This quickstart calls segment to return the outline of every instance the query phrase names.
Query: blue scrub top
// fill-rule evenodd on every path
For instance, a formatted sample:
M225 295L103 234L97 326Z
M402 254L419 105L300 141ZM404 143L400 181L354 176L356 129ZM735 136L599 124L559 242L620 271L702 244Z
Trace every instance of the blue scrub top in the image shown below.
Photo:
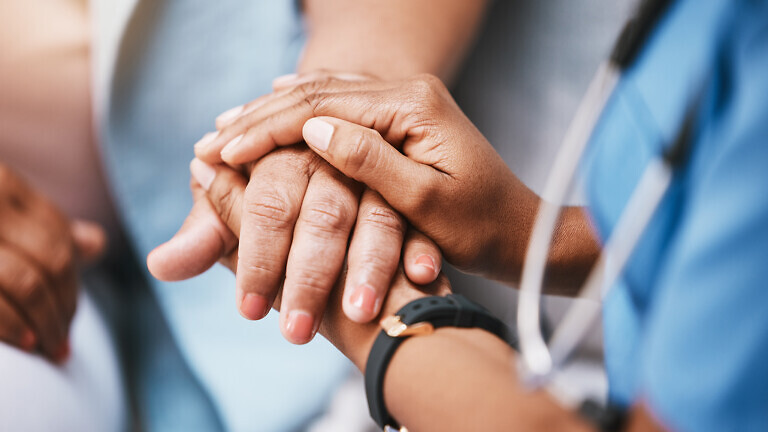
M768 431L768 221L768 0L682 0L674 3L639 58L621 82L594 135L585 167L593 220L603 239L611 232L645 166L675 139L688 106L702 94L689 163L681 170L634 253L622 279L606 298L604 312L606 359L612 401L627 405L643 400L664 425L676 431Z

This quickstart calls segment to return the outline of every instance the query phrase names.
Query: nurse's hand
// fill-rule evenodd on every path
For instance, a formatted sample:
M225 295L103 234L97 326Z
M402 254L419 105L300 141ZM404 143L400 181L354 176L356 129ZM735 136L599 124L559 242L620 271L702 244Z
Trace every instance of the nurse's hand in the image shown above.
M77 261L94 259L103 251L106 241L105 232L97 225L82 221L71 222L49 201L34 190L6 166L0 165L0 340L27 351L39 351L54 362L65 361L69 354L68 332L75 312L78 286L77 279Z
M205 188L211 187L213 176L200 161L191 165L192 173L201 181L191 184L196 203L178 235L152 252L148 258L149 269L156 277L166 280L185 279L205 271L219 259L237 273L237 306L242 315L250 320L265 317L282 289L281 331L292 343L305 343L312 339L318 328L330 293L338 278L347 256L348 272L344 293L344 311L353 321L366 322L377 316L404 250L405 267L409 277L419 283L431 283L440 272L441 254L433 243L415 231L406 231L407 225L399 214L391 209L379 195L344 176L303 145L278 150L245 170L250 182L246 188L246 177L222 165L217 169L226 169L232 176L222 184L223 198L237 203L228 212L242 213L243 224L233 231L223 224L205 196Z
M331 74L308 81L300 75L294 83L287 83L270 98L221 130L220 136L239 138L222 148L223 142L198 151L198 155L213 163L220 152L220 159L230 164L240 164L258 160L278 147L305 140L315 152L344 174L376 191L414 226L436 242L448 260L463 270L507 281L516 281L539 198L515 177L489 143L460 110L441 81L433 76L425 75L402 81L349 80Z

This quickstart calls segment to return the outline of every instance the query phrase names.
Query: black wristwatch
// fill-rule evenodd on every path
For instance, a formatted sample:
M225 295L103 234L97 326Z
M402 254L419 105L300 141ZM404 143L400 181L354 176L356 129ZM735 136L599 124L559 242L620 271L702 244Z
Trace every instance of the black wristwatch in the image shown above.
M460 295L452 294L445 297L434 296L421 298L411 302L399 310L396 315L385 318L380 323L383 330L375 341L367 361L365 377L365 385L370 413L374 421L385 431L404 431L386 409L383 396L383 382L390 361L397 349L404 340L411 336L431 334L438 327L479 328L493 333L516 349L517 343L515 334L502 322L493 316L484 308Z

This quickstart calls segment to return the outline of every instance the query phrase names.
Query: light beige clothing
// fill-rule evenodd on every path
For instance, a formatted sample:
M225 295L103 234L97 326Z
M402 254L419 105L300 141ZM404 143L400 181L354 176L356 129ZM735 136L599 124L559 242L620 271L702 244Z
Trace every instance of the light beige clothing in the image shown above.
M22 175L72 217L83 217L111 225L111 215L92 128L90 77L90 24L85 0L0 0L0 161ZM26 353L0 342L0 431L48 431L119 432L127 429L128 412L118 360L107 325L85 290L81 290L77 311L70 331L71 357L64 365L55 365L39 355Z
M23 175L71 216L92 219L105 223L111 220L108 201L94 139L91 105L90 25L86 0L3 0L0 4L0 162L11 167Z

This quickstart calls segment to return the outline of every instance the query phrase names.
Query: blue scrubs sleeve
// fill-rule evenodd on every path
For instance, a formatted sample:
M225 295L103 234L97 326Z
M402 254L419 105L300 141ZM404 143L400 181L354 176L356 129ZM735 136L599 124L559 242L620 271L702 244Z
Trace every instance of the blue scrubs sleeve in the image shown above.
M768 431L768 26L766 2L741 2L751 6L743 8L742 25L725 54L719 105L706 119L686 176L687 184L679 227L669 245L667 260L662 266L639 351L642 355L639 395L663 424L673 430L690 431Z

